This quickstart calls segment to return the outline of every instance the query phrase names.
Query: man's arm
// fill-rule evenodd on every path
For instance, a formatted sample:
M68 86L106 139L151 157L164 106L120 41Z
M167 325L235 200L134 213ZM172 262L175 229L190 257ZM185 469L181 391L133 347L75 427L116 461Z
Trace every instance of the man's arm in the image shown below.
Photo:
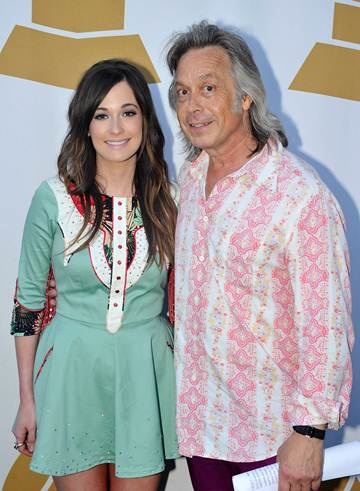
M350 351L353 341L348 256L342 216L335 200L325 188L319 187L319 191L310 198L299 212L299 218L288 245L287 258L295 300L294 321L298 337L299 353L297 381L297 393L289 405L292 425L308 425L320 428L330 427L336 429L343 423L347 415L350 396L351 377ZM322 440L294 433L278 449L279 473L279 490L284 491L318 489L321 481L324 451Z

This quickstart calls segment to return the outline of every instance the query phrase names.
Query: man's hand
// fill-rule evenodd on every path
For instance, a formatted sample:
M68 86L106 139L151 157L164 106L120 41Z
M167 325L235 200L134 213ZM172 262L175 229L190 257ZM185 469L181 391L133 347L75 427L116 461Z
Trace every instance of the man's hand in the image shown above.
M279 465L279 491L303 491L316 490L320 487L323 469L324 453L323 441L319 439L306 437L295 432L278 448L277 458Z

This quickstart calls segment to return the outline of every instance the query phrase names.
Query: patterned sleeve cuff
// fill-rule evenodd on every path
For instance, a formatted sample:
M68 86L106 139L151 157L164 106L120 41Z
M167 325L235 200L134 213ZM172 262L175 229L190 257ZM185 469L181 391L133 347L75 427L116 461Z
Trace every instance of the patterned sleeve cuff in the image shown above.
M34 311L29 310L22 306L15 297L14 301L14 305L11 322L11 334L18 336L24 336L35 335L40 334L43 324L45 309Z
M56 311L56 306L51 305L51 299L49 295L50 287L50 281L55 279L52 268L50 268L48 276L45 294L45 305L43 309L33 310L28 309L20 304L17 299L18 289L18 281L16 284L14 299L14 305L11 322L11 334L17 336L24 336L41 334L41 333L51 321L55 315Z
M302 405L298 403L289 406L289 420L292 426L295 425L310 425L312 426L320 424L327 424L329 429L337 430L341 426L344 424L347 414L347 410L344 406L341 401L335 401L322 397L318 397L314 400L308 400L305 404L305 400Z

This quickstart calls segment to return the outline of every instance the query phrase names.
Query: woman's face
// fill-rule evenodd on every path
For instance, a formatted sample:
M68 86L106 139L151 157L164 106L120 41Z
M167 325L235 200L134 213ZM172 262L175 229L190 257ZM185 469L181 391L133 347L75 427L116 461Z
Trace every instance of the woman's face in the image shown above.
M96 110L89 127L89 134L96 152L96 161L97 165L102 167L123 164L136 166L136 154L142 142L142 113L131 88L126 81L121 81L112 87Z

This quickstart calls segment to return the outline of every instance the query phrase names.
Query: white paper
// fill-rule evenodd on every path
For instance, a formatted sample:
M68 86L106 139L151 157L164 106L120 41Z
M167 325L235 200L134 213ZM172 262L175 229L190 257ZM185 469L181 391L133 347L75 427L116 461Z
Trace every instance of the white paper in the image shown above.
M323 475L322 480L324 481L342 477L355 476L360 475L360 441L354 441L325 449ZM234 491L253 491L257 490L266 491L277 491L278 487L278 464L274 464L234 476L233 479Z

